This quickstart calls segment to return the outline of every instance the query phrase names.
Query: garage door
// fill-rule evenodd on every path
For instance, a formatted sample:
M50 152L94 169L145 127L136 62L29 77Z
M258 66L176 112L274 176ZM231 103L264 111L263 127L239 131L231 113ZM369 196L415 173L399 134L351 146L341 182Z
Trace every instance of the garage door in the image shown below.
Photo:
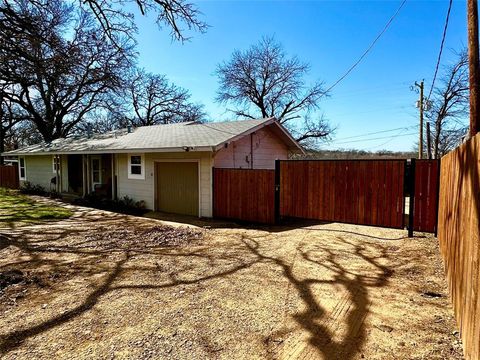
M156 210L171 213L190 215L198 216L199 201L198 184L198 163L194 162L160 162L156 164Z

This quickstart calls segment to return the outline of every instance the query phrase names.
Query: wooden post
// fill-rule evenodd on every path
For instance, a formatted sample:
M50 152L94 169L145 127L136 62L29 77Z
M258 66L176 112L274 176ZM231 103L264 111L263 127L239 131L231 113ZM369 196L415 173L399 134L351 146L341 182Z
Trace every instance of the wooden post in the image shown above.
M480 104L479 89L480 80L479 61L479 48L478 25L478 7L477 0L468 0L467 3L468 38L469 58L469 74L470 96L470 137L474 136L480 129Z
M274 211L275 223L277 226L280 222L280 160L276 158L275 163L275 168L274 189Z
M431 144L431 139L430 126L430 122L426 122L426 130L427 148L427 157L430 161L432 159Z
M416 81L415 83L415 87L416 86L420 89L419 108L420 113L419 136L419 145L418 158L421 159L423 158L423 111L424 91L424 81L422 80L419 85Z
M82 197L85 197L86 195L86 177L85 160L85 156L86 155L82 154L82 159L81 164L82 162Z
M111 195L111 199L114 200L116 199L115 192L116 194L116 182L115 171L115 167L114 156L116 155L112 153L111 156Z
M414 227L414 209L415 181L415 160L413 157L410 161L410 165L409 180L408 178L409 184L409 211L408 232L408 237L413 237Z

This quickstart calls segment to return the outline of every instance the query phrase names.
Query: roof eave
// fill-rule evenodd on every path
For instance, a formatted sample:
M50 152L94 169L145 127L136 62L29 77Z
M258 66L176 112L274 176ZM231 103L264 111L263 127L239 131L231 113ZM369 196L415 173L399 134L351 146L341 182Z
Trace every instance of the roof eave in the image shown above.
M86 155L93 154L100 154L131 153L150 153L173 152L211 152L215 149L211 146L204 146L196 147L186 146L184 147L158 148L138 148L116 149L87 150L67 151L49 151L27 152L6 152L1 154L1 156L32 156L51 155L55 154L62 155L67 155L82 154Z

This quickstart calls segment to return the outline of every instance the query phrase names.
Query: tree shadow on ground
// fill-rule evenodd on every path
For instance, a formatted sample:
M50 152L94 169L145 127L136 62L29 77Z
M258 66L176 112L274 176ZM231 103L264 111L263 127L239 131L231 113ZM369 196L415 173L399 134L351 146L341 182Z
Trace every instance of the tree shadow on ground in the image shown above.
M87 209L83 216L76 216L48 229L43 226L41 235L35 226L22 229L0 236L0 251L10 245L28 255L28 259L8 266L20 266L31 269L41 269L47 266L51 272L68 272L69 276L87 278L93 274L103 273L101 282L95 285L94 289L78 303L66 311L38 324L29 324L0 337L0 353L6 354L19 346L27 339L71 321L94 307L106 293L123 290L142 291L149 289L162 289L199 283L213 279L226 277L261 263L270 263L279 268L296 295L307 308L292 317L309 335L309 344L327 359L351 359L358 352L365 340L364 320L368 313L369 301L368 288L385 286L392 271L379 263L383 259L387 259L386 249L378 256L369 256L359 240L357 244L336 237L358 257L375 269L371 277L350 269L339 261L339 254L326 245L316 244L309 249L298 248L299 258L317 269L327 269L334 277L326 279L320 277L302 278L296 275L293 268L295 264L279 256L268 255L268 248L262 249L260 237L248 236L244 233L238 234L237 246L220 249L214 255L202 247L186 248L142 247L141 243L126 248L110 243L102 245L92 244L85 235L93 223L97 223L97 231L101 232L114 226L134 227L139 226L137 218L118 214L105 215L101 212L90 213ZM146 256L162 258L182 258L185 269L196 258L209 264L209 272L190 277L182 276L182 264L178 264L179 268L169 273L166 281L145 283L124 283L125 271L147 271L141 266L129 264L136 256ZM348 293L348 299L353 305L345 321L347 332L339 341L329 325L327 313L313 289L316 284L338 284ZM68 254L77 256L75 263L66 263L62 257ZM325 229L333 233L342 231ZM316 232L320 229L308 229ZM223 265L218 267L220 260Z
M305 310L292 316L295 320L309 335L309 343L317 353L312 353L312 349L302 346L291 349L297 358L317 358L318 354L322 354L324 359L351 359L360 351L365 339L365 326L364 321L369 311L369 302L368 289L372 287L382 287L386 285L393 271L386 266L380 264L379 260L388 258L385 248L381 250L381 255L375 257L366 255L364 248L360 245L336 238L353 249L355 255L367 263L373 266L375 270L372 276L365 275L348 269L337 260L337 254L327 246L315 245L313 249L308 250L298 249L301 258L317 267L326 269L333 274L333 279L307 278L301 278L296 276L293 269L294 263L290 264L278 258L262 254L258 248L258 244L250 238L245 237L243 241L248 248L260 259L273 262L282 269L284 275L295 290L297 295L302 301L305 306ZM345 323L347 330L340 340L335 339L334 329L329 329L329 315L322 306L320 298L314 294L313 287L320 284L339 285L348 292L348 301L353 305L349 311ZM314 257L319 254L326 255L318 259Z

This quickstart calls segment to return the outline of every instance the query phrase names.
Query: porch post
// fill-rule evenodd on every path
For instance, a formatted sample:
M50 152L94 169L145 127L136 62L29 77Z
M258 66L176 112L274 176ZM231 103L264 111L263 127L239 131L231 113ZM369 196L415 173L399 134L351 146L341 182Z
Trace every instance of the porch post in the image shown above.
M112 177L111 183L111 187L112 195L111 193L112 200L115 200L116 196L115 197L116 191L116 186L115 167L115 163L114 159L115 155L113 152L111 155L111 179Z
M59 155L57 154L58 155L54 155L54 163L56 166L56 174L55 189L58 194L60 187L60 171L59 166L60 168L59 159Z
M86 182L87 194L90 194L90 157L87 153L86 158Z
M82 154L82 197L85 197L86 193L86 173L85 160L85 156L86 155Z

